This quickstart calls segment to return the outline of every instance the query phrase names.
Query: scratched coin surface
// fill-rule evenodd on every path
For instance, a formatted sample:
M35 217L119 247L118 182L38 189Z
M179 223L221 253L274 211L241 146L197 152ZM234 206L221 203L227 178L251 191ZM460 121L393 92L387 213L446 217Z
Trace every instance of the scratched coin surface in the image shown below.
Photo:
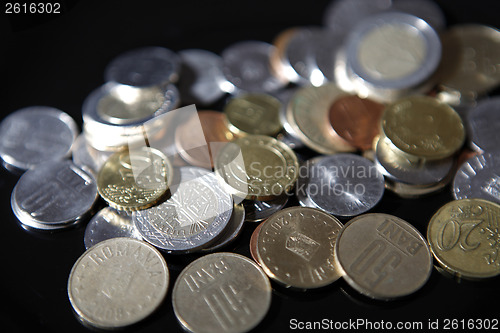
M449 272L459 277L471 279L477 279L497 276L500 272L500 205L483 199L463 199L450 202L439 209L430 220L427 231L427 238L432 252L435 258L442 267Z
M492 152L499 149L498 143L500 142L500 97L495 97L478 102L476 106L469 111L467 115L468 134L470 138L470 143L473 149L480 152Z
M199 333L238 332L245 332L249 331L259 324L268 312L271 302L271 286L268 278L256 264L246 257L233 253L222 252L207 255L195 260L182 271L177 279L172 292L172 301L175 315L180 323L187 331Z
M135 212L133 216L134 223L145 240L165 252L180 253L193 252L209 246L217 240L226 227L232 215L233 205L232 197L228 194L220 184L215 174L205 169L194 167L182 167L178 169L180 178L179 183L173 185L171 189L172 195L169 199L159 205L143 210Z
M11 167L13 171L19 170L23 171L43 162L53 160L59 160L66 157L70 154L71 148L77 136L78 130L75 121L67 114L55 108L43 106L33 106L18 110L5 118L0 124L0 157L8 170Z
M167 191L172 180L173 170L170 162L163 153L153 148L147 147L142 147L135 149L125 149L110 156L99 172L97 181L99 194L111 207L120 210L135 210L144 209L153 205L166 195Z
M290 207L276 213L264 222L257 236L257 247L256 256L261 266L269 277L288 287L307 289L322 287L330 284L337 280L341 275L334 258L334 249L338 234L343 226L338 219L318 209L302 207Z
M431 254L424 238L411 224L395 216L378 213L361 215L349 221L339 235L335 250L335 257L339 266L344 273L343 277L353 289L371 298L386 300L408 295L418 290L427 282L433 267Z
M142 241L130 238L114 238L102 242L90 248L77 260L72 269L69 277L67 286L69 299L73 308L82 321L98 328L111 329L127 326L142 320L151 314L159 307L166 295L169 283L169 272L165 261L161 254L152 246Z
M15 186L11 196L11 201L14 213L22 223L38 229L57 229L82 218L90 211L97 197L97 189L96 182L92 176L78 167L69 160L63 161L49 161L29 170L23 174Z

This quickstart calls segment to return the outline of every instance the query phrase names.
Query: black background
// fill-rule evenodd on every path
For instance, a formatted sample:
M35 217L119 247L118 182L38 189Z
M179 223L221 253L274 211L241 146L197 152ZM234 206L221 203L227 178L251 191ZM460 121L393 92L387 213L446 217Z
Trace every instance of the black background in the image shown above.
M188 48L200 48L219 53L227 46L238 41L251 39L271 42L280 31L292 26L321 25L324 10L330 1L154 1L62 1L62 15L4 14L5 6L0 9L1 52L0 118L20 108L33 105L52 106L68 112L81 127L81 106L86 96L103 82L103 70L109 61L123 51L142 46L158 45L177 51ZM2 332L24 331L84 332L89 330L77 321L72 312L66 289L68 276L73 264L84 251L83 238L85 226L52 234L27 232L20 227L10 207L10 194L18 178L2 168L0 172L0 301L5 309L0 312ZM420 291L404 299L388 302L374 301L359 295L341 280L328 287L304 292L287 290L273 283L272 306L266 318L254 331L277 332L288 330L290 319L295 318L300 321L317 321L327 318L337 321L364 318L374 321L422 321L426 328L428 320L442 319L499 318L500 279L477 282L456 282L433 270L430 280ZM447 186L443 192L421 199L401 199L388 192L373 211L393 214L410 222L425 235L427 223L437 209L453 198ZM449 25L460 23L479 23L500 27L500 1L436 1L445 13ZM170 290L161 308L152 316L125 331L150 332L181 332L172 310ZM165 255L171 274L170 287L184 265L198 256L179 256ZM228 250L249 256L248 242L256 224L246 224L242 236ZM219 101L213 108L221 110L224 101Z

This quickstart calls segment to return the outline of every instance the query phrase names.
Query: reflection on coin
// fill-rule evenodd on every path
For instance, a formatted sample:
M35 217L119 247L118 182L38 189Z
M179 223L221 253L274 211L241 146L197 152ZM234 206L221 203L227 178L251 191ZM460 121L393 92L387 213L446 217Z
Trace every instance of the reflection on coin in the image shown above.
M159 252L150 245L144 242L129 238L114 238L102 242L88 249L76 262L71 271L68 282L68 295L72 306L81 320L97 328L110 329L131 325L145 318L158 308L166 295L169 282L169 272L165 261Z
M172 292L172 300L175 316L186 331L199 333L204 332L247 332L259 324L265 316L270 306L271 300L271 286L267 277L257 265L249 259L238 254L230 253L214 253L202 257L194 261L183 270L177 279Z
M260 222L266 219L270 216L284 207L288 201L288 195L282 195L270 200L266 201L252 200L244 200L242 204L243 204L245 211L245 222Z
M270 62L271 68L274 74L283 81L291 81L293 82L297 80L297 74L291 66L290 62L285 56L286 48L290 40L298 30L297 28L288 28L277 35L273 41L274 48L272 53L270 57Z
M258 232L256 256L261 266L268 276L287 287L291 287L307 289L322 287L330 284L337 280L341 275L334 259L334 249L338 234L342 228L342 224L334 217L317 209L301 207L292 207L280 211L276 213L263 223L262 229Z
M105 207L95 215L92 218L87 225L85 232L84 239L85 248L87 249L105 240L120 237L128 237L142 240L142 237L132 222L132 219L130 213L115 210L109 207Z
M249 251L253 260L258 264L260 265L260 264L257 258L257 247L258 235L264 223L265 222L260 222L257 226L251 236L249 246Z
M6 168L15 171L23 171L43 162L53 160L59 160L64 158L70 154L70 150L77 135L77 126L73 119L67 114L55 108L42 106L33 106L21 109L7 116L0 124L0 156Z
M499 149L498 144L500 141L500 97L496 97L488 99L479 102L476 107L472 108L467 115L468 129L472 148L477 151L482 152L492 152Z
M492 277L500 274L500 248L499 235L500 205L481 199L464 199L450 202L439 209L430 220L427 231L427 237L432 253L441 266L449 272L463 278L474 279Z
M73 162L79 167L83 169L92 173L96 178L99 171L103 164L104 164L111 154L110 152L96 150L88 144L84 134L82 132L76 139L74 144L72 148L72 158Z
M345 226L338 237L335 250L335 256L340 268L345 272L343 276L350 286L359 292L371 298L386 300L408 295L420 289L426 282L431 274L432 266L432 257L426 242L420 233L409 223L397 217L386 214L375 213L361 215L349 221Z
M226 227L223 231L221 235L216 241L216 243L211 246L207 248L202 249L202 251L215 251L220 249L228 245L234 241L238 237L242 230L245 220L245 210L242 204L234 204L232 214L230 219Z
M171 164L164 154L157 150L149 147L142 147L137 149L130 148L114 154L109 158L100 170L97 181L99 193L104 200L112 207L119 210L135 210L144 209L155 204L166 195L167 191L172 180L173 170Z

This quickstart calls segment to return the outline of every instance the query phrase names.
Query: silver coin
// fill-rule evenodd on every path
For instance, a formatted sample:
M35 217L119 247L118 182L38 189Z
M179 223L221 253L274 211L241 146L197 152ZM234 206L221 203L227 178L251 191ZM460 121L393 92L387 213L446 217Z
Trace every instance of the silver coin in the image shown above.
M260 222L266 219L276 212L280 210L285 206L288 201L288 194L287 194L276 197L275 199L265 201L251 200L244 200L242 203L244 207L246 216L245 219L246 222Z
M439 6L433 1L429 0L393 0L391 10L404 12L413 15L422 19L425 21L435 29L439 31L446 29L446 20L443 12Z
M163 85L177 80L180 66L180 61L179 56L170 50L162 47L145 47L128 51L118 56L109 63L105 70L105 80L108 82L116 82L121 84L139 87L145 87Z
M495 202L500 204L500 155L497 153L493 154L487 153L474 156L461 165L455 176L453 183L453 195L456 200L464 199L479 198Z
M223 65L223 70L227 80L233 84L238 89L248 92L253 92L270 93L284 87L286 83L274 76L270 68L270 57L275 47L265 42L257 41L242 41L234 44L225 49L222 53Z
M15 214L21 222L36 228L42 225L47 229L60 227L80 219L90 211L97 197L97 187L95 179L89 174L78 167L70 161L52 161L41 164L23 174L12 191L11 201Z
M344 278L350 286L359 292L371 298L386 300L408 295L419 289L427 282L432 270L432 256L426 241L420 233L409 223L393 215L374 213L376 214L365 214L352 219L344 226L337 239L335 250L335 257L336 261L344 272Z
M201 250L205 252L218 250L228 245L234 241L240 234L245 221L245 210L242 204L234 204L232 214L227 226L223 231L221 235L214 244L207 248Z
M304 147L304 145L288 121L286 116L287 110L288 105L294 94L297 92L298 88L292 88L288 89L283 89L272 93L271 95L278 99L281 103L280 114L280 121L285 132L280 134L277 137L278 140L283 142L293 149L298 148Z
M136 212L133 216L134 223L144 239L148 242L160 249L167 252L182 253L197 251L215 242L227 225L231 216L233 204L232 198L220 185L215 175L205 169L194 167L179 167L180 183L171 186L172 196L160 205Z
M128 237L142 240L142 238L132 221L131 215L129 212L119 211L109 207L105 207L96 214L92 218L87 225L84 236L84 244L86 249L87 249L105 240L120 237Z
M313 174L311 169L313 165L320 161L324 157L319 156L310 159L301 163L299 167L298 177L295 188L295 193L297 198L300 205L304 207L317 208L317 206L309 199L308 194L309 190L308 188L309 182L309 178Z
M202 257L194 261L183 270L177 279L172 292L172 300L174 311L178 321L187 331L199 333L204 332L247 332L259 324L268 312L271 302L271 286L267 277L257 264L245 257L235 253L214 253Z
M90 248L76 261L69 276L67 289L70 302L77 315L86 323L98 328L110 329L128 326L146 318L158 308L166 296L169 282L169 274L167 265L161 254L153 247L145 242L130 238L114 238L102 242Z
M228 89L231 90L231 85L226 79L223 73L223 65L222 58L216 54L202 49L189 49L179 52L182 61L180 78L178 86L181 93L181 98L184 104L208 105L214 103L222 97Z
M478 103L477 106L469 110L467 117L467 122L469 133L470 142L473 149L480 152L492 152L498 150L498 145L500 142L500 97L489 98Z
M0 156L6 168L23 171L46 161L63 159L69 155L73 144L78 132L77 126L73 119L67 114L55 108L42 106L33 106L18 110L5 118L0 125Z
M104 151L99 151L90 146L87 142L84 134L82 132L77 138L72 148L72 159L75 164L86 171L92 173L95 179L99 171L102 166L112 153Z
M377 169L373 162L360 156L352 154L337 154L324 157L312 166L307 189L307 196L318 208L337 216L353 216L361 214L373 208L380 200L384 192L384 177Z

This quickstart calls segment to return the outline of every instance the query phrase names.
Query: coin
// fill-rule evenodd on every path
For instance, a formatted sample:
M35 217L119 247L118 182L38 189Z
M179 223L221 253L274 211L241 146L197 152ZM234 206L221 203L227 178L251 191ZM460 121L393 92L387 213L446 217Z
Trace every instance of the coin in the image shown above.
M292 189L297 177L298 161L296 155L289 147L273 138L267 136L255 135L250 135L237 139L225 145L221 150L215 161L215 172L224 184L227 190L232 194L238 197L253 200L269 200L288 192Z
M430 0L421 0L417 1L411 0L393 0L392 3L391 9L395 11L399 11L407 13L418 17L424 20L436 30L440 31L445 30L446 26L446 20L443 12L438 5L434 2Z
M458 170L453 181L452 194L456 200L477 198L491 201L500 204L500 157L496 154L483 153L483 154L474 156L467 160Z
M300 89L293 96L288 106L287 117L288 122L295 132L304 143L308 147L319 153L326 154L332 154L338 152L353 151L354 148L341 138L335 132L329 123L328 114L330 106L334 101L345 93L332 83L318 87L305 87Z
M249 251L253 260L260 266L260 264L257 258L257 245L258 235L264 223L265 222L260 222L254 230L251 236L249 246Z
M245 221L245 210L242 204L234 204L231 217L226 227L223 231L221 235L212 246L202 249L203 252L214 251L218 250L232 243L240 234Z
M172 180L173 170L169 160L159 151L153 148L147 147L143 147L136 149L125 149L110 156L99 172L97 180L99 195L112 207L119 210L137 210L147 208L155 204L165 196Z
M256 255L259 263L268 276L287 287L306 289L322 287L335 282L341 275L334 259L334 249L338 234L343 226L336 218L317 209L301 207L290 207L274 214L264 222L257 236L257 248Z
M352 288L365 295L372 298L386 300L406 296L418 290L426 283L430 276L433 267L431 254L424 238L411 224L397 217L387 214L374 213L361 215L349 221L339 235L335 249L335 257L340 268L344 274L344 278Z
M372 148L374 138L379 134L380 122L385 106L367 98L363 98L353 95L340 96L330 107L329 112L330 122L336 133L351 145L362 150L368 150Z
M90 248L77 260L72 269L68 281L68 296L74 310L83 321L97 328L110 329L131 325L147 317L159 307L166 295L169 282L169 273L165 260L155 248L145 242L130 238L114 238L102 242Z
M298 79L297 74L291 65L289 61L285 56L286 48L290 40L298 30L297 28L289 28L284 30L277 35L273 41L274 48L272 52L270 57L270 61L271 69L275 75L283 81L290 81L294 82Z
M88 144L84 134L82 132L76 139L72 148L72 157L73 163L79 167L91 173L96 178L99 171L102 166L112 153L95 149Z
M427 238L432 252L435 258L444 269L460 278L475 279L497 276L500 272L500 256L499 227L500 205L481 199L463 199L450 202L439 209L430 220L427 231Z
M231 196L225 192L214 174L204 169L195 167L179 167L180 182L171 186L172 196L163 203L145 210L138 211L133 214L133 222L145 240L161 250L170 253L184 253L193 252L209 246L216 241L226 227L232 214L233 204Z
M244 207L245 211L245 222L260 222L266 219L276 212L280 210L285 206L288 201L288 195L285 194L277 197L274 199L266 201L252 200L244 200L242 203Z
M382 198L384 191L384 177L377 169L373 162L360 156L352 154L337 154L323 157L311 167L311 173L307 187L307 196L316 207L336 216L353 216L361 214L373 208Z
M36 229L57 229L72 225L77 221L81 221L84 216L89 213L97 197L97 187L94 178L68 160L62 161L51 161L40 164L24 173L18 181L11 194L11 205L14 213L21 223Z
M105 240L120 237L128 237L142 240L142 237L132 222L132 219L130 213L115 210L109 207L105 207L96 214L92 218L87 225L84 236L84 244L86 249L87 249Z
M280 131L281 127L279 116L281 104L277 99L269 95L252 93L241 95L232 99L224 108L224 112L226 116L228 127L231 132L238 136L243 136L249 134L274 136Z
M433 160L446 158L455 154L462 145L465 139L465 131L464 126L460 117L451 107L431 97L423 96L411 96L399 100L395 102L387 107L382 118L382 130L386 137L391 141L395 148L415 159Z
M271 302L271 286L267 277L255 263L242 255L224 252L206 255L194 261L183 270L177 279L172 292L172 302L175 314L179 322L187 331L199 333L204 332L247 332L259 324L268 312Z
M108 82L115 82L126 85L139 87L143 87L163 85L177 80L180 64L179 57L175 53L168 49L161 47L144 47L125 52L118 56L109 63L105 70L105 80Z
M13 171L24 171L43 162L53 160L61 160L69 155L73 144L78 132L76 123L69 115L55 108L42 106L33 106L21 109L7 116L0 124L0 156L6 168Z
M310 190L309 187L309 179L312 175L312 166L317 163L324 157L318 156L301 163L299 167L298 177L297 182L295 188L295 193L297 198L300 205L304 207L317 208L317 206L309 199L308 194Z
M467 116L468 133L470 138L470 142L473 149L480 152L492 152L498 150L498 144L500 141L500 97L494 97L479 102L476 107L472 108L469 112Z

